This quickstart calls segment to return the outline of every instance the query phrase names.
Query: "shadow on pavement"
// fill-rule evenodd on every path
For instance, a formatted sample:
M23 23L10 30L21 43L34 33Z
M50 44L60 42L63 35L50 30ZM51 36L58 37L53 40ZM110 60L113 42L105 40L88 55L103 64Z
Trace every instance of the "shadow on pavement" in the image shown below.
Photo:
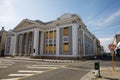
M105 79L112 80L118 80L120 79L113 78L109 78L105 77Z
M94 57L87 59L90 60L98 60L111 61L112 60L112 56L96 56L98 57ZM114 61L120 61L120 57L114 56Z

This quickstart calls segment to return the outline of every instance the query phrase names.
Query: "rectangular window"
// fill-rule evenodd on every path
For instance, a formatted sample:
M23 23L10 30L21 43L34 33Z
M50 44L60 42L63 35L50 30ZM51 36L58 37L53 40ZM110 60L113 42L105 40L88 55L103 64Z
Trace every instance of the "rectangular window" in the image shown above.
M49 39L49 44L52 44L52 39Z
M49 53L53 53L53 50L52 52L53 48L52 45L49 45Z
M53 31L50 31L49 34L49 38L53 38Z
M69 51L69 44L67 43L68 44L63 44L63 51L64 53L68 53Z
M64 36L63 39L63 40L64 43L68 43L69 41L69 37L68 36Z
M67 27L63 29L63 34L64 36L68 36L69 34L69 28Z
M52 31L50 31L45 33L45 51L47 54L51 54L56 53L56 30ZM54 47L54 45L55 45L55 46Z

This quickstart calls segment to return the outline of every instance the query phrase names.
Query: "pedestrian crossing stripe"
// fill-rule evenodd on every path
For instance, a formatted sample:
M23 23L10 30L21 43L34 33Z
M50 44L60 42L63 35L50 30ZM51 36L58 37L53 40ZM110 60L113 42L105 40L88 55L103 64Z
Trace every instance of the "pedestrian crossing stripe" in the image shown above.
M1 79L2 80L18 80L24 78L28 78L26 77L32 76L37 74L46 72L56 69L60 68L62 66L64 67L65 65L30 65L32 66L27 66L28 70L19 70L18 73L14 74L10 74L7 76L12 77L16 77L18 78L13 78ZM29 70L29 68L32 69L49 69L44 71L43 71Z
M0 79L3 80L18 80L22 78L9 78L7 79Z
M0 66L0 68L7 68L9 66Z
M13 77L18 76L31 76L35 74L11 74L7 76L15 76Z
M4 65L9 66L14 64L10 64L6 63L7 64L3 63L1 64L0 65L0 66Z
M44 66L55 67L64 66L66 65L31 65L34 66Z
M36 67L33 66L29 67L26 68L36 68L47 69L57 69L57 67Z
M30 73L43 73L45 71L40 71L28 70L20 70L17 72L21 72Z

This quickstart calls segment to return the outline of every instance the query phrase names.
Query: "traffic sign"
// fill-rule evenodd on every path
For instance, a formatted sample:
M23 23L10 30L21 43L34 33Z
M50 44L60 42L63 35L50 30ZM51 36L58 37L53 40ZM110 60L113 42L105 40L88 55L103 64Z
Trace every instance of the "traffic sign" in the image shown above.
M114 63L114 50L116 47L116 45L114 44L110 44L109 43L108 48L113 51L111 52L112 54L112 67L114 71L114 66L115 68Z
M108 47L110 50L114 50L116 47L116 45L114 44L109 44Z

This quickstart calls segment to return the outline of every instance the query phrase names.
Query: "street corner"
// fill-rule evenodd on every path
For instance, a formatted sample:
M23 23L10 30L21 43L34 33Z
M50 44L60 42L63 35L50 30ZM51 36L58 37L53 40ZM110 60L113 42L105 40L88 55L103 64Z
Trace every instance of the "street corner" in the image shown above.
M113 71L113 68L111 67L103 67L105 68L101 68L101 76L103 77L96 79L99 80L120 80L120 75L119 77L120 72L120 68L118 67L116 67Z
M98 77L98 70L92 70L90 71L79 80L96 80Z

